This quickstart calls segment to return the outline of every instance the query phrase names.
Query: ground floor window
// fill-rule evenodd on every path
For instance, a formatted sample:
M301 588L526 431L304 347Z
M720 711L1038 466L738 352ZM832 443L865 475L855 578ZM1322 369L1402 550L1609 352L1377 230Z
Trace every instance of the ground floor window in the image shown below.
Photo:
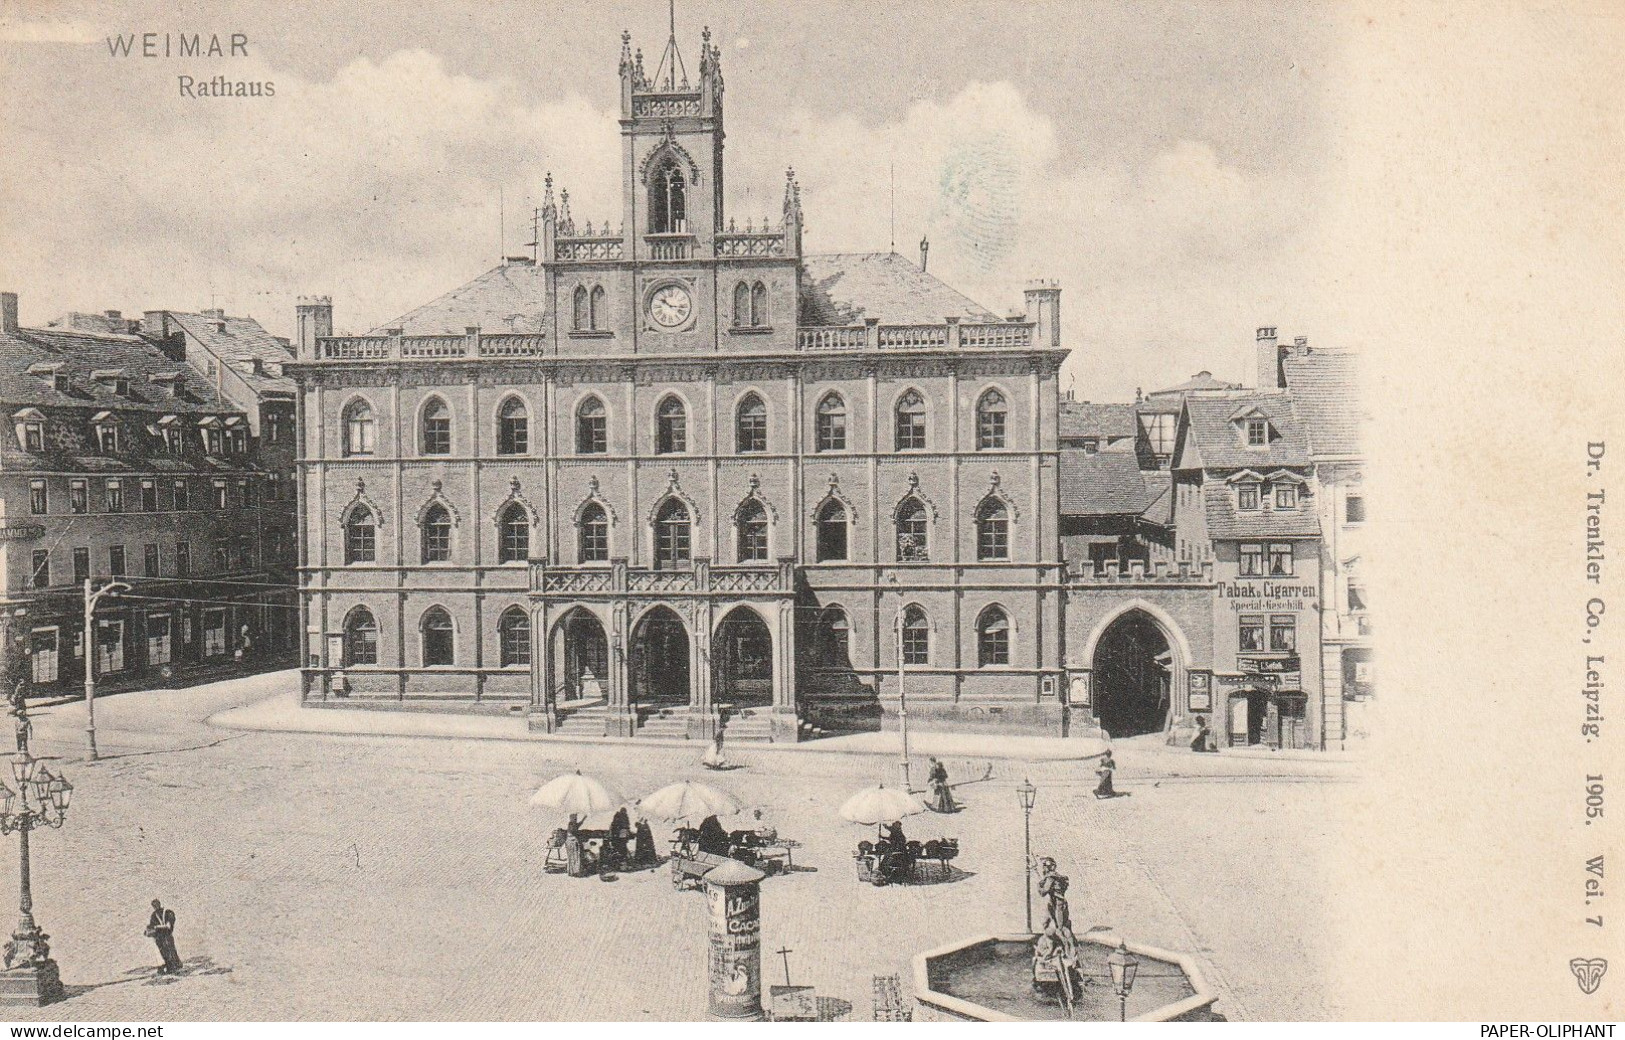
M31 634L30 643L33 682L37 684L56 682L59 676L59 630L54 627L34 630Z
M172 618L166 614L149 616L147 620L147 660L149 665L161 665L170 663L172 659Z
M455 630L451 617L443 608L433 607L425 614L422 625L422 638L423 666L428 667L453 665L455 658L454 652Z
M503 667L531 664L531 629L529 616L520 608L513 608L503 613L499 623L500 663Z
M96 643L97 657L96 663L99 671L103 673L122 671L125 665L124 622L120 620L103 620L98 622Z
M203 624L203 657L208 658L223 656L227 653L227 636L226 613L224 609L204 611Z

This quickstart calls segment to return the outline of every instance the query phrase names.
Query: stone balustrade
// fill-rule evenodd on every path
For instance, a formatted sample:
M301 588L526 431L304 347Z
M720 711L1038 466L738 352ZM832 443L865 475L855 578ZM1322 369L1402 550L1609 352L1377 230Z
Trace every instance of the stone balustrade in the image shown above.
M1067 583L1079 585L1151 585L1214 584L1214 567L1212 561L1155 561L1131 560L1127 561L1108 561L1098 568L1086 564L1079 570L1071 570L1066 577Z
M750 566L713 566L708 560L697 559L687 569L658 569L630 566L623 560L612 560L608 566L583 566L551 565L544 561L533 561L531 565L531 589L546 596L581 597L629 595L655 597L715 595L730 596L762 594L785 595L795 592L793 559L781 559L778 565Z

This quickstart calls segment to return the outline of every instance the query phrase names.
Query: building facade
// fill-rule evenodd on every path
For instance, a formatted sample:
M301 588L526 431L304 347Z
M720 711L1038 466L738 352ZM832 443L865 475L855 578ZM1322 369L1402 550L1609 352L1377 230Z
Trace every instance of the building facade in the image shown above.
M295 630L292 580L294 500L291 473L266 462L252 414L219 390L223 375L210 378L180 339L148 334L144 324L118 314L71 315L45 328L21 328L16 295L5 293L0 333L0 403L11 417L12 430L0 445L0 509L5 514L0 543L8 683L27 680L37 694L58 694L84 681L86 591L116 580L128 588L97 602L92 643L98 680L111 688L183 680L221 670L286 664L276 651Z
M578 223L549 181L534 249L365 337L334 336L332 302L316 297L299 306L298 387L306 701L528 712L535 726L584 734L708 736L723 724L734 737L792 740L815 730L890 725L906 691L908 714L944 725L1060 732L1064 725L1056 376L1061 360L1058 285L1032 284L1025 319L1001 319L897 254L804 255L800 189L788 175L779 221L738 220L725 212L722 71L707 34L692 85L672 39L652 78L624 36L620 65L622 211L612 221Z

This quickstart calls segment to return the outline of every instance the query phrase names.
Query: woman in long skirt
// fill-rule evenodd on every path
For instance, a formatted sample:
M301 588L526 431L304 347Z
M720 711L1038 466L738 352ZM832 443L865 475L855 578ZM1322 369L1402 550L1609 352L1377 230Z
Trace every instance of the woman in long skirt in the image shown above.
M723 753L724 737L723 731L720 727L716 733L712 744L702 756L702 764L708 768L715 770L725 769L728 765Z

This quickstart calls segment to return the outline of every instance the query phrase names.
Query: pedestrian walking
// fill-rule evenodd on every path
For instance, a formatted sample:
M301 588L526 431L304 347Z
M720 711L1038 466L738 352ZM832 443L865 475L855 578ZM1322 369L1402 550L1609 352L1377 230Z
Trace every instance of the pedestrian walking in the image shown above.
M1115 770L1115 762L1109 749L1103 756L1096 771L1099 782L1094 792L1096 799L1117 797L1113 784L1113 778Z
M152 912L144 934L153 939L163 962L158 972L162 974L172 974L180 970L183 963L177 951L174 939L176 916L173 910L165 909L157 898L152 903Z
M720 727L716 733L712 744L702 756L702 764L709 769L718 770L726 769L728 764L723 752L724 744L724 733Z
M953 813L957 808L952 795L945 766L934 757L929 758L928 782L931 792L930 808L937 813Z

